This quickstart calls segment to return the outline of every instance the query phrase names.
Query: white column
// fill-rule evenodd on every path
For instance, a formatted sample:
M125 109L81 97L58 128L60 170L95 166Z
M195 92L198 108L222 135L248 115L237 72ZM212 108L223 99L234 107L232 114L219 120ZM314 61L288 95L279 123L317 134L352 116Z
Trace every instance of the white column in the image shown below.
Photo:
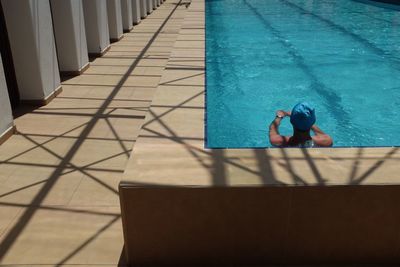
M108 22L107 7L106 0L83 0L83 5L85 25L86 34L87 40L87 44L89 55L97 56L101 56L107 51L110 46L110 37L109 33Z
M132 0L121 0L122 21L122 23L124 32L128 32L133 28L132 7Z
M51 15L49 0L26 0L22 1L8 0L2 0L2 4L8 32L17 82L21 100L28 100L33 103L38 104L44 104L54 96L56 92L60 87L60 81L56 50Z
M2 62L0 56L0 145L5 139L6 135L10 135L12 130L13 132L13 121L11 105L10 104L8 92L5 77Z
M154 11L157 7L157 0L152 0L153 7Z
M121 7L121 3L120 0L107 0L108 22L110 38L113 42L120 40L123 36L122 17Z
M87 44L83 11L82 2L74 0L51 0L51 8L53 17L54 29L56 40L58 58L60 71L65 74L80 75L89 65Z
M140 2L140 0L132 0L132 12L133 24L136 25L140 23L141 19Z
M161 0L157 0L157 6L160 6L161 4Z
M146 0L147 10L147 14L151 14L153 11L153 0Z
M147 3L146 5L147 0L139 0L140 4L140 15L141 19L143 19L147 17Z

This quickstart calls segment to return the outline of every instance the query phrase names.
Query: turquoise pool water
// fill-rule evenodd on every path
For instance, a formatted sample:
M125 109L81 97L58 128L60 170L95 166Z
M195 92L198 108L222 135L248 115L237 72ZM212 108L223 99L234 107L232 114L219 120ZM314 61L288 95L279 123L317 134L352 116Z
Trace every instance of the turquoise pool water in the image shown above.
M342 0L206 0L206 146L216 148L271 147L268 138L268 126L275 116L275 110L282 109L289 110L299 101L307 101L316 108L317 125L333 137L335 146L400 146L400 11L360 1ZM281 134L291 134L290 120L284 119L281 128Z

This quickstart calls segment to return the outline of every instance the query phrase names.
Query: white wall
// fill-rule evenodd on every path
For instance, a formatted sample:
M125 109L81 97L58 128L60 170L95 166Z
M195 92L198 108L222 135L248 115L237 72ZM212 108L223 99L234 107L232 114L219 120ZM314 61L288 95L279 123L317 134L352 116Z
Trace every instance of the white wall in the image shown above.
M132 18L132 11L131 13L132 7L132 1L130 0L121 0L122 21L124 31L130 31L132 28L133 21Z
M40 100L44 99L52 93L60 86L59 70L58 67L49 1L47 0L26 0L22 1L8 0L2 0L3 9L5 17L15 69L16 76L20 94L21 100Z
M51 5L56 39L57 51L59 62L60 71L80 71L84 66L88 64L88 54L86 37L84 20L83 9L81 0L51 0Z
M104 51L110 44L110 40L108 25L108 20L106 0L83 0L83 5L85 25L86 34L88 51L89 53L98 54Z
M1 59L1 55L0 58L0 136L7 130L11 127L13 126L13 120L11 107L5 78L4 71Z
M146 0L147 12L147 14L151 14L153 11L153 0Z
M132 0L132 20L135 25L139 23L141 19L140 2L140 0Z
M147 17L147 3L146 5L147 0L139 0L140 4L140 15L141 19L143 19Z
M116 40L120 39L123 34L122 18L121 5L121 4L120 0L107 0L108 22L110 38L112 40Z

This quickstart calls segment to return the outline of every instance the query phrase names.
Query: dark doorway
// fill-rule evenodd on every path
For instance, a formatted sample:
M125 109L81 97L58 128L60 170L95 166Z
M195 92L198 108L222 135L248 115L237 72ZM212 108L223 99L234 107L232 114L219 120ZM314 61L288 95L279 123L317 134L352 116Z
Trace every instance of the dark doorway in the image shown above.
M2 6L0 1L0 50L6 81L7 86L10 100L11 104L13 110L20 104L20 99L17 82L15 74L14 66L12 56L6 25L5 19Z

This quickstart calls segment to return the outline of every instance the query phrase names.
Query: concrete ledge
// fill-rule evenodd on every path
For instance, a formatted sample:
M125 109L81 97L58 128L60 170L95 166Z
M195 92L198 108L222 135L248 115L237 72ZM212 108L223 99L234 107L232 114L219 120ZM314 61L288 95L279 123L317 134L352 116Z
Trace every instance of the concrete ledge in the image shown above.
M2 144L12 136L16 131L16 126L14 125L10 127L5 131L5 132L0 135L0 145Z
M62 92L62 86L59 86L58 88L54 90L51 94L44 99L40 99L36 100L37 99L27 100L20 100L21 104L36 106L44 106L51 102L54 98Z
M120 189L123 220L126 256L130 265L248 265L259 264L395 264L400 262L400 240L398 236L400 229L400 214L397 207L400 202L400 186L273 187L215 187L211 188L193 187L131 187L122 185Z
M67 77L70 76L78 76L85 72L90 66L90 63L89 62L85 64L80 70L74 71L60 71L60 75L63 76Z
M155 265L160 264L183 265L318 264L400 264L400 214L397 209L400 204L400 147L377 148L253 149L208 149L204 147L205 135L205 63L204 0L193 0L188 8L177 39L126 168L119 188L126 254L129 265Z
M102 52L96 53L89 53L89 57L102 57L111 47L111 45L108 45L108 46L101 51Z

